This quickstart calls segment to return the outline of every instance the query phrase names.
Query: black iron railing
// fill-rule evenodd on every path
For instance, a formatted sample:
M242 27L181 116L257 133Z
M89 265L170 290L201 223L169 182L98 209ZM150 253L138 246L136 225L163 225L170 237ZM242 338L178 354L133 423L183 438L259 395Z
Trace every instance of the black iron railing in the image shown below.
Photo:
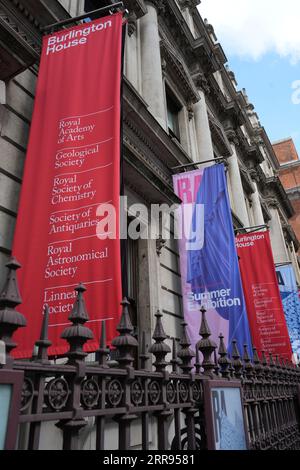
M14 360L10 353L16 346L12 338L15 331L26 324L25 318L15 310L21 301L16 278L16 270L21 266L13 259L7 265L9 270L7 280L0 297L0 340L5 341L7 357L6 365L0 366L4 370L23 370L24 377L19 427L27 426L26 438L21 448L39 449L42 424L53 421L62 432L62 449L79 449L81 445L81 430L87 426L88 418L94 417L95 439L95 450L105 449L106 421L114 419L120 450L130 449L130 429L133 422L138 422L141 429L141 449L149 450L151 433L151 448L162 450L207 449L206 439L209 423L205 422L204 382L211 381L230 380L242 385L247 431L251 449L300 449L300 433L299 400L300 370L295 365L270 356L268 362L263 352L260 359L256 349L252 363L245 345L242 359L234 341L232 355L229 359L221 334L219 350L212 340L205 310L201 310L202 318L199 340L195 354L191 349L185 323L182 324L182 336L179 346L173 338L172 349L168 346L160 312L156 312L156 323L153 335L153 343L147 351L144 332L139 349L140 369L133 368L134 352L138 347L138 340L132 335L133 329L128 312L128 302L125 298L122 303L122 314L118 329L119 335L111 342L117 353L118 363L113 365L108 359L110 350L106 346L105 323L103 323L101 338L96 362L87 362L83 347L93 334L85 325L88 319L85 308L83 295L85 290L83 285L76 286L77 296L70 318L70 324L61 335L70 344L65 364L56 364L49 360L47 350L51 344L48 338L48 309L45 308L40 338L36 343L36 355L29 361ZM165 358L171 353L172 359L168 363Z

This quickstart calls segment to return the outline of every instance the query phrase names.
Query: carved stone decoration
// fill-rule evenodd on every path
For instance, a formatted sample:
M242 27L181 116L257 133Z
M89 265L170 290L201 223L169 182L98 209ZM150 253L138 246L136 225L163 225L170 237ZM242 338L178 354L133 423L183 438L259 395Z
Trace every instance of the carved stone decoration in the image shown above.
M160 256L162 251L162 250L166 244L167 240L163 239L160 234L160 236L156 241L156 251L158 256Z
M46 392L46 402L49 407L56 411L60 411L66 406L70 392L69 387L67 381L63 378L58 378L51 380L47 385Z
M198 72L197 74L193 75L193 80L195 84L196 87L201 90L206 94L209 94L210 92L210 88L207 80L204 73L202 72Z
M200 4L200 0L178 0L178 2L181 8L183 9L187 8L191 8L191 9L196 7L196 6Z
M176 390L173 382L168 382L167 387L167 399L169 403L174 403L176 399Z
M157 7L158 13L160 15L164 15L166 11L166 4L165 0L158 0L155 2Z
M160 46L163 69L164 76L169 76L176 85L180 93L187 103L195 103L199 101L199 94L188 68L185 63L180 53L173 46L165 36L160 42ZM184 50L184 45L179 49L180 50Z
M100 391L99 387L97 383L94 379L87 379L82 382L81 387L81 400L83 404L86 408L90 409L96 406L100 395Z
M30 405L32 401L34 394L34 387L33 383L29 378L25 378L23 383L21 395L21 412L25 411Z
M182 402L186 402L188 400L189 394L188 385L184 382L180 382L179 385L179 393L180 401Z
M137 27L137 18L135 14L136 13L131 13L129 17L128 18L128 23L127 32L129 37L136 33Z
M117 407L121 402L123 395L123 388L119 380L115 379L114 379L107 384L107 399L109 403L112 407Z
M141 383L139 380L135 380L131 385L131 400L134 405L137 406L142 404L144 395L144 391Z
M191 121L194 117L194 112L193 107L191 103L189 103L188 107L187 105L188 117L189 121Z
M156 381L151 381L148 388L149 399L152 404L155 405L158 403L161 395L161 391L159 383Z
M165 59L163 58L161 59L161 63L162 75L164 79L165 79L167 75L167 63Z
M239 145L239 140L237 135L233 128L229 128L225 129L226 136L230 143L233 144L238 147Z

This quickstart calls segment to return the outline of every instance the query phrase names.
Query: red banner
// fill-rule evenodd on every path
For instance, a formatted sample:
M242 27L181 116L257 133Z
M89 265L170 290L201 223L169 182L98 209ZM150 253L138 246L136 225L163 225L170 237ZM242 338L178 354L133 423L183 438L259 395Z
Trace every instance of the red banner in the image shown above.
M257 348L260 353L263 350L268 353L281 356L291 361L292 352L278 285L271 246L269 232L258 232L250 234L238 236L236 242L240 265L240 269L242 280L253 344Z
M100 218L97 211L101 203L110 203L117 209L116 234L119 228L120 160L120 98L122 29L122 14L119 13L44 37L42 54L20 203L13 249L13 254L23 266L18 274L23 301L22 310L28 321L25 335L22 331L15 336L19 346L15 353L16 357L31 357L34 342L39 338L43 306L48 303L50 311L49 339L53 342L48 354L59 355L67 351L67 343L59 338L66 325L75 299L74 287L82 281L88 289L85 298L90 320L87 324L94 334L94 339L86 345L86 351L95 351L99 345L99 336L101 321L106 320L108 343L116 333L116 326L120 316L121 278L120 244L119 239L100 240L96 234Z

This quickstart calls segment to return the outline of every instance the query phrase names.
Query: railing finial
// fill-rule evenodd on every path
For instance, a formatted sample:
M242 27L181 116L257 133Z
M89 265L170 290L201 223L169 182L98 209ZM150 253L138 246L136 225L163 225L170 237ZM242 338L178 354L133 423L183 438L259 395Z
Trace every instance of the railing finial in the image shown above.
M156 371L161 372L165 369L168 364L165 360L166 355L171 352L170 347L164 342L167 337L166 333L165 333L161 319L163 315L158 310L155 315L156 319L156 323L154 332L152 338L154 339L155 343L150 347L149 352L155 356L155 360L154 364Z
M224 337L222 333L220 333L219 338L219 348L218 353L220 357L218 361L220 367L220 371L223 378L228 378L229 376L229 371L230 361L227 354L227 350L224 343Z
M74 289L77 293L77 297L70 315L69 319L72 323L72 325L65 328L61 335L61 338L66 340L69 344L70 348L67 354L70 363L82 360L87 356L87 353L83 351L83 347L86 342L94 337L92 331L88 327L82 326L89 320L89 316L87 312L84 299L83 294L86 290L85 286L81 283Z
M8 272L6 281L0 295L0 340L4 341L6 350L6 361L7 367L10 367L13 360L9 353L18 345L12 339L14 332L21 327L25 327L27 323L25 317L14 309L23 302L22 301L19 290L16 272L21 266L15 258L12 258L6 265Z
M202 353L203 357L202 367L204 371L204 375L213 376L213 371L215 367L214 362L211 357L214 351L217 347L216 343L210 339L211 333L208 323L206 319L206 311L204 307L200 309L202 316L200 328L200 334L202 338L197 344L197 346Z
M100 341L99 348L96 353L96 357L100 366L104 368L108 368L107 361L108 353L109 355L110 350L107 346L106 341L106 322L105 320L101 322L101 328Z
M132 367L134 361L133 350L138 347L138 343L136 339L132 336L133 328L130 318L128 308L130 304L126 296L121 303L122 307L122 312L120 321L117 327L117 331L121 334L112 340L112 345L118 350L119 354L117 360L121 368Z
M193 369L192 360L195 356L194 350L193 352L191 348L190 349L191 343L188 335L187 328L187 324L185 321L181 323L182 327L182 337L180 341L181 350L177 353L177 355L181 360L182 361L180 365L180 367L184 373L188 373Z
M44 311L42 324L40 338L35 344L36 345L38 349L37 356L37 361L43 363L49 363L47 350L51 346L52 342L48 339L48 335L49 313L49 306L46 304L44 308Z
M234 370L234 376L238 379L240 380L242 376L243 367L243 363L242 363L240 354L237 343L237 340L233 340L232 343L233 347L232 348L232 357L233 361L232 362Z

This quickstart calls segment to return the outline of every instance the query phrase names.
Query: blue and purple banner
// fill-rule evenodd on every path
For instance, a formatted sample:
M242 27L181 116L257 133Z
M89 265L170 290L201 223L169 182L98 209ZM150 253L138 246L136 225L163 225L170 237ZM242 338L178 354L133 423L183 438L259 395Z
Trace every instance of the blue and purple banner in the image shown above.
M287 325L292 348L294 354L300 356L300 302L298 294L298 289L292 264L289 265L277 266L276 269L277 278Z
M188 331L193 347L199 340L199 333L201 318L200 307L204 306L207 310L207 318L212 334L212 339L218 343L218 334L223 333L226 346L230 353L233 340L237 340L239 350L242 354L244 342L248 344L251 350L251 339L235 244L235 240L224 165L216 165L207 168L173 176L174 189L176 194L181 198L183 207L181 212L185 229L183 235L179 241L180 258L184 312L185 319L188 324Z

